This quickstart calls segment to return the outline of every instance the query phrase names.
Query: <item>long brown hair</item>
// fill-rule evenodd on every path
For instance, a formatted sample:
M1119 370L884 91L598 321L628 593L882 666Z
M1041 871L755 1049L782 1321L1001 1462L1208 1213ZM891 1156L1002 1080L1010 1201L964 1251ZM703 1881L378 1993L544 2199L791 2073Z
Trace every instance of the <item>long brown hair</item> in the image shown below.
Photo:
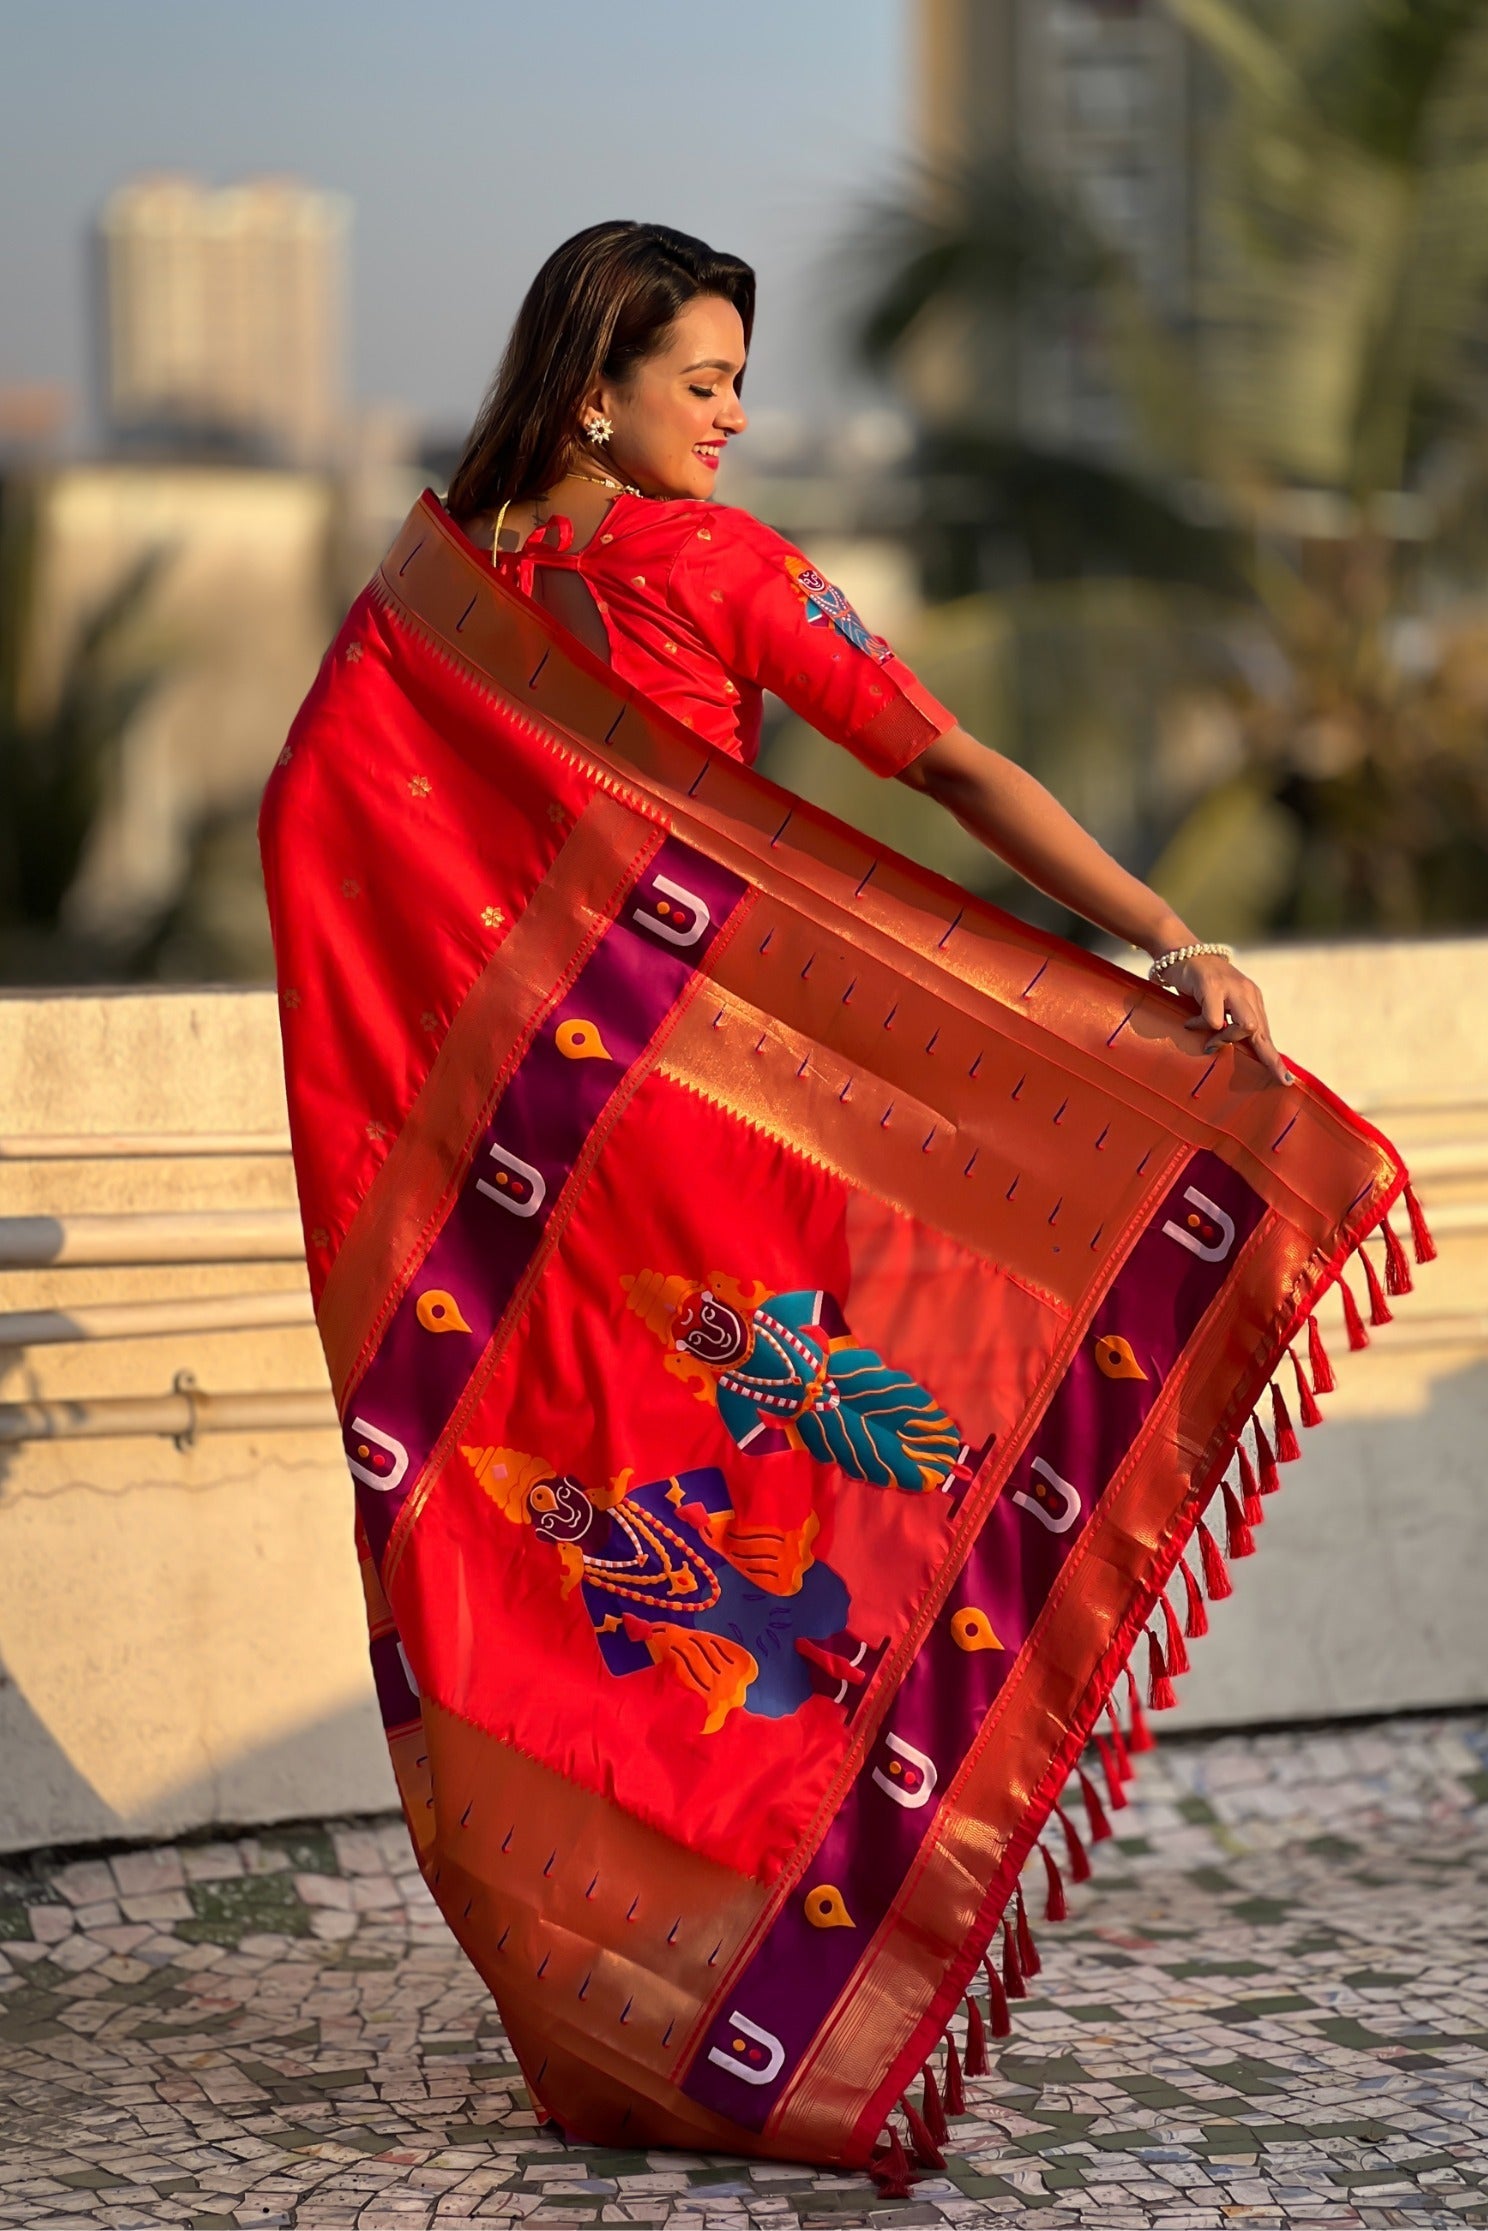
M451 480L447 506L457 521L553 486L575 453L583 399L600 377L619 383L660 347L682 307L699 296L721 296L738 310L748 347L755 305L755 272L741 259L717 252L699 239L656 225L615 220L590 227L567 240L547 259L526 294L498 369Z

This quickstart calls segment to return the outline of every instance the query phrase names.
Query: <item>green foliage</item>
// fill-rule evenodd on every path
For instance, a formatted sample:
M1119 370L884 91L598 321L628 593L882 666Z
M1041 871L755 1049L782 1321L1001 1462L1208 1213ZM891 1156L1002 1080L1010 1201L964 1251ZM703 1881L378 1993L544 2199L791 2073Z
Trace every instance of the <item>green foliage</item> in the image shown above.
M1204 156L1201 280L1194 316L1176 318L1088 207L998 166L954 179L929 178L866 228L877 262L857 341L866 362L896 365L952 330L993 364L1012 317L1051 330L1062 317L1098 326L1130 439L1120 460L1037 450L987 421L937 430L927 454L976 478L1006 562L1000 592L977 600L1013 685L1011 726L986 735L1058 780L1066 731L1097 733L1133 806L1101 830L1207 934L1421 929L1488 920L1488 622L1481 605L1488 365L1488 0L1167 0L1226 89ZM1090 691L1091 646L1159 670L1165 661L1151 638L1165 638L1170 668L1143 729ZM1173 708L1200 703L1232 739L1196 791L1162 770ZM1129 612L1116 631L1090 577L1121 573L1186 591L1164 614ZM987 538L943 536L931 564L932 589L958 596L988 580ZM1023 583L1084 584L1055 618ZM1195 624L1194 589L1214 608Z
M32 491L14 483L0 492L0 930L54 933L115 771L123 735L156 686L159 673L132 653L131 641L159 570L160 552L145 553L85 618L56 689L41 695L30 674L37 563L37 519Z

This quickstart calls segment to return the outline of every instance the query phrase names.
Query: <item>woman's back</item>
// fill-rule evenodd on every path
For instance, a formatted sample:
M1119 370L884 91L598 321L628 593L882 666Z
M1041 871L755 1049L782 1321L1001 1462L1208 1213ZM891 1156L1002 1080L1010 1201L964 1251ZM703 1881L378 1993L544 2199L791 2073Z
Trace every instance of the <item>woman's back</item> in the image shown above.
M894 773L955 723L882 639L869 633L844 596L793 545L745 511L701 499L657 500L622 492L599 508L586 490L577 491L571 512L553 505L510 506L495 563L503 576L540 602L619 676L715 747L752 762L758 747L763 692L770 689L806 720L882 774ZM489 549L492 518L478 523L471 539ZM509 523L531 527L520 545Z

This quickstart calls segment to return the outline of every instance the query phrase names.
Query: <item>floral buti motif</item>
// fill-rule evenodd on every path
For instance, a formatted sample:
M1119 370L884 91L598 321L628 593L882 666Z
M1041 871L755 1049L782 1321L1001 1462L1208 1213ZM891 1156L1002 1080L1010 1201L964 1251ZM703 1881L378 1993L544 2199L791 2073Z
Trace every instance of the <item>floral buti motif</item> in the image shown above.
M828 623L847 641L878 663L884 663L892 656L891 645L869 631L844 594L804 558L793 556L786 560L786 569L793 586L806 608L808 622L815 624Z

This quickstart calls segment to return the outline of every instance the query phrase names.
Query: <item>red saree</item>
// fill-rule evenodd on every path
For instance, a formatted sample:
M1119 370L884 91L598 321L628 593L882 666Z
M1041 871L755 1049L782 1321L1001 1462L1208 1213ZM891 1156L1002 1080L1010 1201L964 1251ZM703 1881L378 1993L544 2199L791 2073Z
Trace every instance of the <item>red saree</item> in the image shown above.
M826 726L889 771L947 720L818 576L757 585L792 598L820 671L737 644L714 676L644 691L598 663L476 554L427 496L338 636L269 786L262 820L294 1139L315 1301L353 1474L378 1694L411 1833L433 1895L495 1996L537 2106L589 2141L713 2148L860 2166L943 2036L953 2090L983 2050L978 2003L962 2048L949 2032L986 1953L994 2030L1034 1954L1018 1878L1028 1862L1051 1917L1087 1863L1066 1784L1096 1837L1146 1732L1131 1674L1161 1707L1279 1476L1332 1380L1310 1311L1355 1251L1378 1318L1410 1275L1386 1215L1405 1183L1391 1146L1312 1080L1281 1092L1244 1052L1198 1058L1170 996L995 912L784 794L718 747L746 748L751 677L827 706ZM714 591L669 563L642 656L661 676ZM936 2091L910 2139L933 2159Z

